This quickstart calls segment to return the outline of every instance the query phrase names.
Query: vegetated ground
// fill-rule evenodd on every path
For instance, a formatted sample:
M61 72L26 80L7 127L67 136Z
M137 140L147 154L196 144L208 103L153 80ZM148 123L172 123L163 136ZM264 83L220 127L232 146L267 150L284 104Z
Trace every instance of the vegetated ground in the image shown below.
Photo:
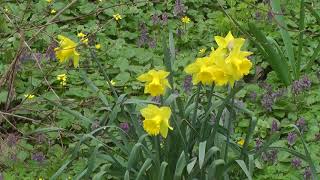
M80 71L69 64L59 64L54 53L54 48L58 46L57 36L62 34L76 41L81 41L76 35L80 32L86 33L89 43L78 48L81 53L80 68L86 71L89 79L107 96L108 100L112 101L111 90L91 58L92 54L101 64L111 78L117 92L132 97L147 97L143 93L143 85L135 78L153 67L163 67L163 54L162 31L171 31L175 42L176 56L174 67L180 86L176 89L185 97L191 96L190 92L185 90L183 82L187 76L182 69L198 57L209 53L211 48L216 46L213 36L218 35L225 36L230 30L238 37L246 37L220 9L220 5L224 7L226 12L241 25L253 21L268 36L276 40L282 49L283 44L278 27L268 1L248 0L221 0L220 4L207 0L200 1L194 0L183 1L183 6L177 7L174 1L116 1L81 0L64 9L70 1L54 0L52 2L38 1L1 2L0 27L0 76L0 179L26 179L49 178L66 162L70 148L74 147L80 135L84 133L85 124L73 115L45 100L59 100L63 106L76 111L87 117L104 117L103 107L99 99L99 94L87 86ZM249 75L244 78L245 85L236 96L236 103L253 111L258 118L253 137L249 145L249 149L255 149L272 137L277 139L275 146L288 148L304 153L304 148L300 136L292 131L292 125L296 125L301 130L302 135L315 166L319 169L320 157L320 126L319 56L315 57L309 68L305 68L309 62L320 40L320 24L310 12L306 10L304 42L302 52L300 78L287 87L281 82L266 60L257 50L253 43L247 40L245 48L255 53L249 58L254 65ZM254 179L301 179L309 177L309 164L285 151L268 150L254 160ZM289 0L282 7L288 27L296 52L298 48L299 22L299 1ZM244 137L249 124L249 118L239 114L233 126L232 139L237 142ZM61 178L73 177L84 169L87 159L79 158L62 173ZM66 86L61 85L56 77L61 74L67 74ZM309 2L320 15L320 2L309 0ZM116 124L122 127L128 120L120 117ZM190 23L180 22L183 16L190 17ZM113 19L115 14L121 14L121 20ZM99 126L98 121L90 128L94 129ZM24 95L35 95L29 99ZM224 93L220 87L216 90ZM101 48L94 48L99 43ZM198 52L203 48L206 52Z

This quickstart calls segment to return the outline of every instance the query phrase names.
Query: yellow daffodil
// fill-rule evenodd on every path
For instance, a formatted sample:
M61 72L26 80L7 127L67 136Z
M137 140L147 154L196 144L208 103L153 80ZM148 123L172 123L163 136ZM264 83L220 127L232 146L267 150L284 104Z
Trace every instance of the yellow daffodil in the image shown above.
M59 45L60 45L59 47L54 49L55 51L56 56L60 63L64 63L69 60L71 59L73 60L73 64L75 68L79 67L79 61L80 55L76 50L76 48L77 44L73 41L65 36L59 35L58 38L60 40Z
M201 48L199 51L199 55L200 53L201 55L205 53L206 51L206 49L205 48Z
M238 144L241 146L243 146L245 142L246 141L242 138L241 137L239 141L238 139L237 145Z
M189 17L185 16L181 18L181 21L186 24L189 24L191 21Z
M114 14L113 17L116 21L118 21L122 19L121 15L118 13L116 14Z
M33 99L35 96L36 95L28 94L24 94L24 97L28 99Z
M160 107L160 108L154 105L150 104L145 108L141 109L141 114L144 118L143 123L143 127L148 134L152 136L155 136L159 134L163 137L166 138L168 133L168 129L173 130L173 128L169 125L169 121L171 114L171 109L168 107Z
M171 88L167 79L167 77L169 74L170 73L162 70L157 71L155 70L150 70L150 71L144 74L140 75L137 79L142 82L146 82L144 92L146 93L150 93L152 97L153 96L157 96L162 95L165 93L166 87L167 87Z
M55 14L56 12L57 11L53 9L49 12L52 14Z
M86 36L86 34L85 34L81 32L76 35L80 38L85 38Z
M101 49L101 44L96 44L95 47L97 49Z
M60 74L58 75L57 76L57 80L61 82L59 83L63 86L67 85L66 84L67 79L67 75L65 74Z
M248 74L252 66L252 64L247 57L253 53L240 50L243 45L246 39L238 38L234 38L230 31L226 37L216 36L214 37L219 47L215 50L213 47L209 56L201 58L199 58L193 63L189 65L185 68L185 72L193 76L193 83L197 85L200 81L203 84L210 84L214 83L218 86L220 86L228 84L232 87L234 84L234 82L240 80L243 76Z

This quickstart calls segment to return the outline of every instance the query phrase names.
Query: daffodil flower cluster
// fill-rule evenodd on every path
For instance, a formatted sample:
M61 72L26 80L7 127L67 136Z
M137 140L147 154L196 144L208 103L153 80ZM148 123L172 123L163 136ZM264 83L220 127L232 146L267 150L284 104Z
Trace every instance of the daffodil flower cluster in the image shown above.
M209 85L215 83L215 85L222 86L228 84L232 87L234 84L234 82L240 80L243 76L248 74L252 66L252 64L247 57L253 53L246 51L241 51L241 48L246 40L242 38L234 38L230 31L226 37L215 36L215 40L219 47L215 51L214 48L208 57L197 58L195 62L189 65L185 68L185 72L193 76L193 84L201 83L205 85Z
M148 134L152 136L158 135L159 133L162 137L166 138L168 133L168 129L173 130L173 128L169 125L169 121L171 114L171 110L170 108L165 106L161 107L158 107L154 105L150 104L148 106L140 111L143 117L145 118L143 122L143 127ZM171 88L171 87L167 79L169 72L168 72L161 70L150 70L150 71L144 74L140 75L137 79L142 82L145 82L145 87L144 92L149 94L152 96L157 96L164 95L166 90L166 88Z

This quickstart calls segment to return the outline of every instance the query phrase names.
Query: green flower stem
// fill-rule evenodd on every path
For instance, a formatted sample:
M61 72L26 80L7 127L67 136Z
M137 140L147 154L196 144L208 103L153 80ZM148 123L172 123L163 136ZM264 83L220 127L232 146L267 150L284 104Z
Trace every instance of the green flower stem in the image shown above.
M207 122L210 117L210 115L208 116L207 117L203 119L200 131L201 135L201 139L202 141L206 138L203 136L207 133L204 132L207 132L208 126L206 126ZM215 85L213 83L212 85L208 95L208 102L205 112L206 110L206 114L208 112L212 104L211 100L212 102L212 100L214 88Z
M192 125L194 125L196 123L197 119L197 113L199 104L200 96L201 84L198 84L195 101L195 105L192 119Z
M160 143L160 139L159 135L158 135L154 137L154 142L156 151L157 161L158 161L157 164L160 168L160 162L162 161L161 158L161 152Z
M98 66L98 67L103 74L104 78L107 82L115 98L118 99L119 96L118 95L113 85L112 84L108 75L104 70L104 69L98 60L93 50L90 50L90 52L92 60L96 61L95 62Z
M227 164L228 160L228 149L230 142L230 133L232 129L231 130L232 124L232 122L235 117L235 113L233 105L234 103L234 98L232 98L230 108L230 114L229 119L227 123L227 139L225 149L224 156L224 160Z

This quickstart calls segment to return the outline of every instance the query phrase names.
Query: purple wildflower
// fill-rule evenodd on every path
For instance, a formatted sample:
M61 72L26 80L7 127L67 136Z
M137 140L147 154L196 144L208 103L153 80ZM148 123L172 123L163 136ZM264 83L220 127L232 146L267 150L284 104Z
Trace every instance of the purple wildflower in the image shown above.
M262 146L263 142L260 138L256 138L255 142L256 142L255 148L256 150L260 150L260 149Z
M145 24L143 23L141 23L140 26L140 36L138 41L138 45L139 47L143 46L148 43L149 39L149 36L147 28Z
M165 25L168 23L168 15L165 11L163 14L162 12L161 18L162 20L162 24Z
M157 46L156 41L156 40L152 38L150 38L148 42L149 49L150 48L154 48L152 49L156 48L156 44Z
M32 156L32 160L36 161L40 163L43 163L45 159L45 154L44 156L43 152L36 152L38 153L34 153Z
M273 99L272 94L268 93L267 93L265 94L264 94L261 100L261 104L263 107L264 108L268 111L271 112L272 110L272 106L274 102L274 97Z
M267 92L263 95L261 100L261 104L266 110L270 112L272 111L272 107L274 103L275 103L277 99L285 94L287 90L284 88L283 88L279 90L274 92L273 93L272 88L269 84L263 83L265 84L260 84L261 87L267 90Z
M158 25L160 23L160 19L158 15L156 14L157 13L153 14L151 18L153 25Z
M277 158L278 151L276 150L270 150L270 151L263 153L262 156L263 160L269 162L273 164L276 162Z
M291 147L294 143L295 143L297 135L295 135L297 134L293 132L289 132L287 137L288 143Z
M300 79L293 82L292 87L292 92L296 95L304 91L309 89L311 86L311 80L306 76L304 76L304 77Z
M37 134L35 138L36 138L36 142L39 144L41 144L45 142L46 140L46 135L42 133L38 134Z
M18 143L19 139L20 138L16 135L12 133L8 135L6 141L8 146L10 147L14 146Z
M304 179L306 180L310 180L311 178L312 173L310 167L306 167L308 168L305 168L304 175Z
M302 133L303 132L306 130L307 126L307 125L304 118L300 118L296 121L296 125Z
M279 130L278 124L276 120L273 120L271 126L271 132L273 133Z
M294 158L293 160L292 158L291 165L295 168L299 168L301 166L301 162L303 162L298 158Z
M120 123L120 128L127 133L129 132L130 128L129 124L126 122L122 122L124 123Z
M186 8L183 3L182 0L176 0L175 3L174 10L173 12L174 16L181 17L185 14L186 10Z
M191 75L187 75L185 78L183 86L184 88L185 93L187 94L191 92L192 86L192 76Z

